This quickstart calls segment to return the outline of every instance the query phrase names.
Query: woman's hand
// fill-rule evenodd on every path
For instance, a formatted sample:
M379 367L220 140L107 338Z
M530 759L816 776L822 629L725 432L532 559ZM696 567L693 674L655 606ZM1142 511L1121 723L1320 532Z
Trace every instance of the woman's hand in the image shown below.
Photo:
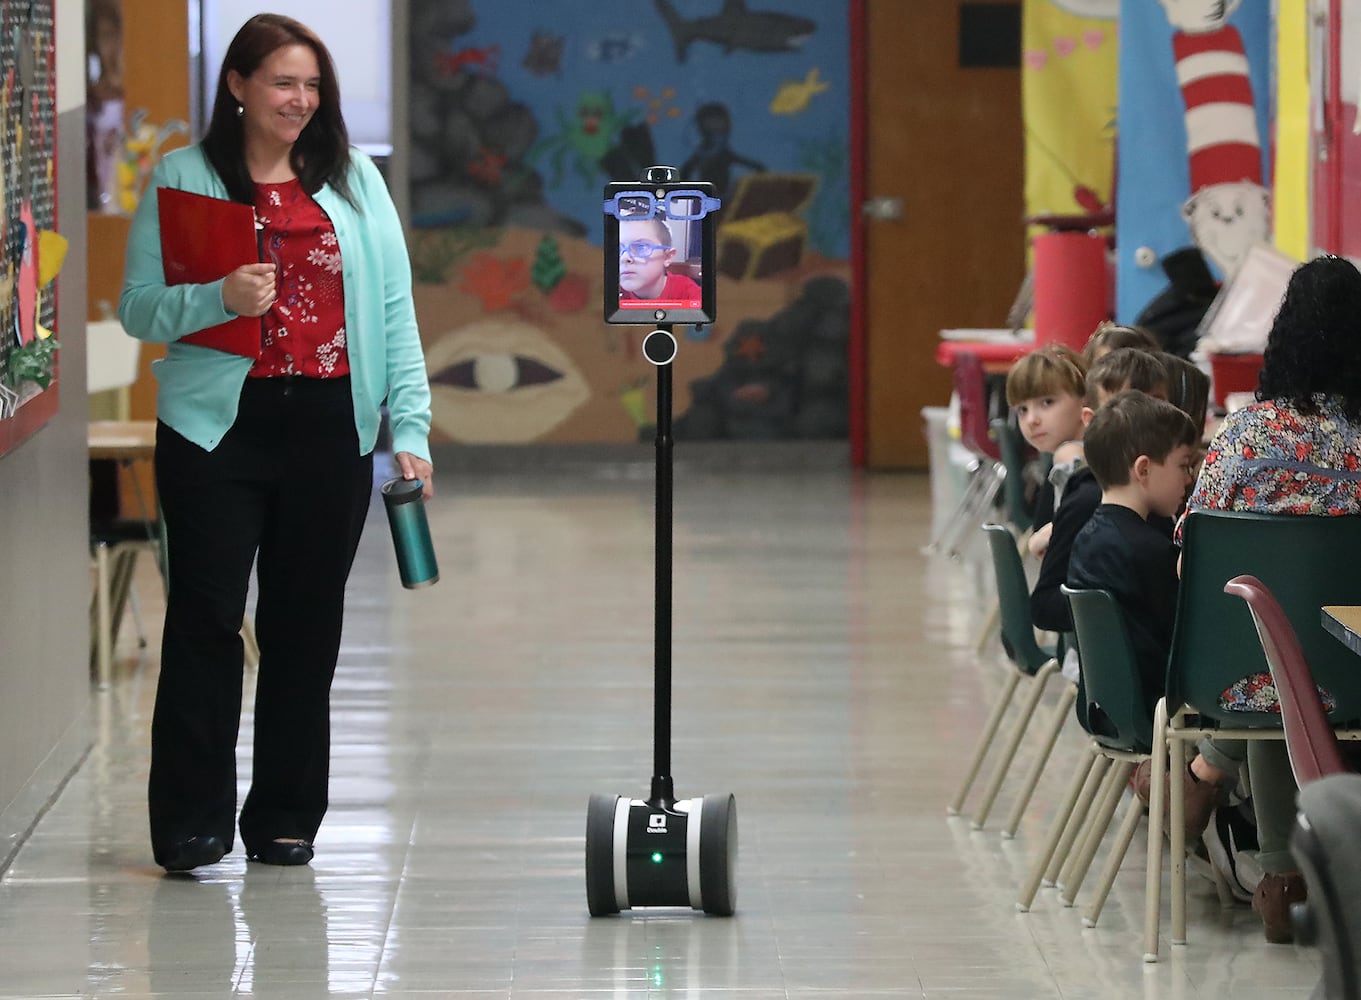
M400 469L404 480L420 479L423 483L423 498L427 500L433 497L433 468L430 463L408 452L397 452L394 457Z
M232 272L224 279L222 287L222 302L227 310L239 316L256 317L262 316L270 307L276 299L275 267L274 263L255 263L241 266Z

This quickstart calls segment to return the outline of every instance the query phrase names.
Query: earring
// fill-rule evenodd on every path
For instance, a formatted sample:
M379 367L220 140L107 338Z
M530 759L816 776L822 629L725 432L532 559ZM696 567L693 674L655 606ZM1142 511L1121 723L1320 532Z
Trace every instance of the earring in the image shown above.
M236 110L236 116L240 119L244 113L244 106L238 103Z

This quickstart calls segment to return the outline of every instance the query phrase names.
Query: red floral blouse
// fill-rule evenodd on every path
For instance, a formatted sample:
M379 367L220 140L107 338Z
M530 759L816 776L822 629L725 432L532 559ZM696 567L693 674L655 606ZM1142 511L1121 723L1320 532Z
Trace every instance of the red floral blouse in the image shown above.
M262 238L263 259L276 264L277 300L264 316L264 345L262 354L249 373L253 377L298 375L320 379L350 374L346 338L341 255L333 225L321 207L303 189L298 179L276 184L256 184L256 214L263 227Z
M1187 510L1220 510L1313 516L1361 515L1361 425L1346 416L1338 399L1319 396L1320 414L1305 415L1284 402L1260 401L1229 414L1211 441ZM1221 694L1221 706L1230 710L1280 712L1276 692L1269 673L1245 677ZM1321 691L1326 708L1331 708L1334 699L1327 691Z

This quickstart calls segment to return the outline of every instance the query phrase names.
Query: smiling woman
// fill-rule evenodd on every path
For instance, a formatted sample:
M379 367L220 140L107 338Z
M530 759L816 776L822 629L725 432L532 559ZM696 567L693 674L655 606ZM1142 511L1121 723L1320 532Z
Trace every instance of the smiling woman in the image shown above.
M169 551L165 631L152 732L149 798L153 855L167 871L182 871L216 863L232 848L237 817L234 751L241 708L242 645L238 635L253 564L259 585L255 624L260 650L252 781L238 821L248 858L276 866L308 864L328 800L330 687L338 656L346 584L368 508L382 401L388 405L395 463L414 490L434 494L429 456L430 394L414 311L405 237L385 184L371 160L350 146L332 57L313 31L287 16L263 14L248 19L227 48L204 141L160 160L132 223L119 316L129 334L169 346L154 370L159 381L156 477ZM168 284L162 259L161 188L232 200L253 209L255 240L245 233L245 259L223 259L216 281ZM242 318L260 322L255 349L229 354L185 341L190 334Z

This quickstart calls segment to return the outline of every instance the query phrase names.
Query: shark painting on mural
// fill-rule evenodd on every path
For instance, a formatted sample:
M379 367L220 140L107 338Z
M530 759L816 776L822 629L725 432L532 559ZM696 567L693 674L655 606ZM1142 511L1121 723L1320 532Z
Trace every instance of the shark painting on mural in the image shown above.
M696 41L708 41L722 46L726 54L738 49L760 52L780 52L797 50L816 30L816 23L806 18L777 12L748 10L746 0L724 0L721 11L715 15L687 20L682 18L671 0L654 0L657 9L672 35L678 62L685 62L690 44Z

